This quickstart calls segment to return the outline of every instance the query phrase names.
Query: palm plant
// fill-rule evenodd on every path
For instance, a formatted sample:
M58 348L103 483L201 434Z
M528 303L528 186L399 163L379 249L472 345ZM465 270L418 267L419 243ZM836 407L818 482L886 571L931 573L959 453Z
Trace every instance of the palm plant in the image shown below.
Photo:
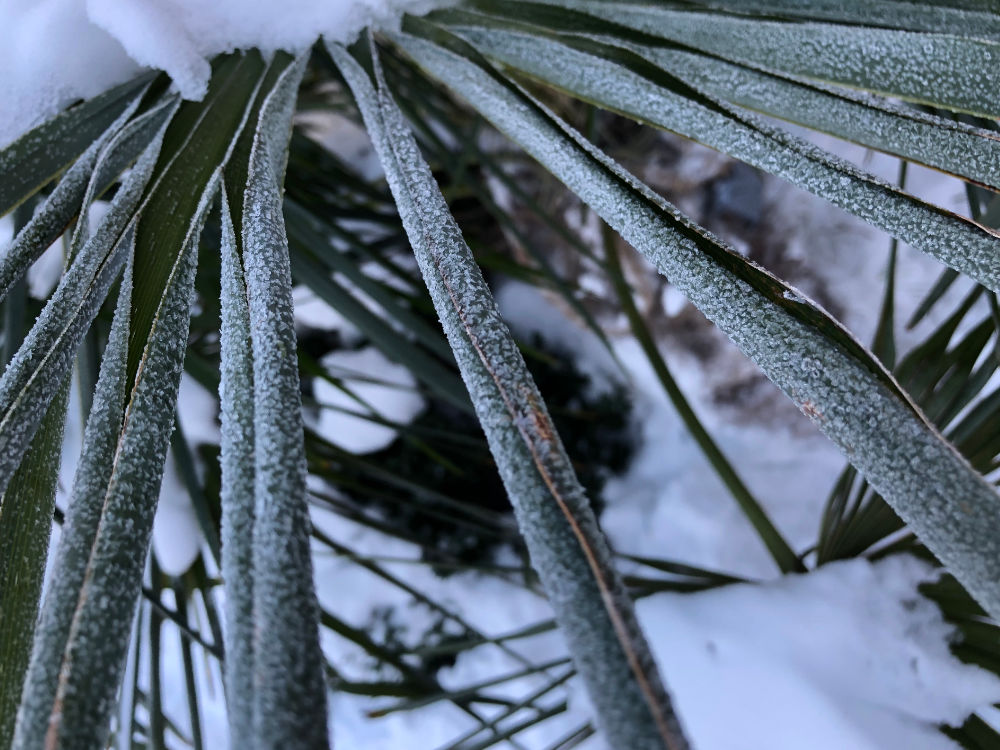
M327 682L340 691L400 697L393 711L446 699L476 719L481 729L455 746L485 748L559 712L542 699L577 670L588 689L596 723L614 747L683 748L689 746L633 613L631 595L725 585L735 578L662 560L641 560L659 575L622 577L515 339L510 335L457 221L459 196L469 195L511 233L519 228L483 187L480 174L507 181L502 154L481 145L480 133L492 126L554 176L687 296L844 452L850 464L831 493L815 550L793 550L697 418L635 307L612 234L600 255L539 206L533 208L576 251L594 256L607 273L630 326L679 414L783 573L800 572L836 559L909 550L937 559L953 577L927 590L964 634L962 657L997 670L1000 575L996 366L1000 261L995 192L1000 186L999 100L989 69L1000 52L1000 8L988 0L936 4L767 1L624 4L604 0L466 1L358 42L265 59L254 51L218 57L203 101L179 101L165 77L144 76L66 110L0 152L0 213L14 212L18 231L0 265L7 369L0 383L0 744L18 748L106 746L112 731L127 744L138 734L159 747L169 732L156 677L147 695L138 690L136 659L158 659L159 631L167 620L181 629L193 745L201 743L192 649L223 662L231 741L235 747L327 746ZM549 679L546 689L486 720L477 711L498 679L448 692L426 664L394 651L315 603L310 538L419 599L421 591L309 526L308 500L397 536L341 493L323 493L307 475L361 495L411 496L484 534L520 544L501 518L354 458L302 425L301 373L330 378L295 341L292 277L342 313L391 359L407 367L428 394L479 420L535 572L555 614L573 659L524 667ZM812 192L941 261L947 270L917 314L923 317L961 273L976 283L966 300L920 345L896 361L891 272L876 342L868 349L826 311L698 225L618 164L558 111L563 96L697 141ZM794 136L774 119L821 131L963 179L968 186L972 220L927 203ZM205 550L182 577L144 576L158 491L169 446L200 518ZM296 109L335 109L364 123L388 182L367 181L293 128ZM175 422L176 397L184 369L219 393L222 425L220 471L207 459L203 473ZM73 365L87 419L83 446L64 519L53 505ZM397 672L392 680L362 683L344 678L319 650L320 629L346 638ZM30 265L62 235L66 270L29 331L23 277ZM542 252L528 266L481 254L479 259L553 288L600 337L604 334ZM489 642L507 650L520 633L490 639L426 596L424 603L460 629L438 652L455 654ZM980 719L951 734L973 748L997 738ZM63 525L44 602L41 595L53 514ZM100 198L110 204L102 219L88 227L88 208ZM370 262L401 282L391 286L361 269ZM399 255L411 247L427 293ZM570 747L594 731L585 724L557 746ZM406 435L434 457L434 435ZM217 570L225 584L224 614L216 611Z

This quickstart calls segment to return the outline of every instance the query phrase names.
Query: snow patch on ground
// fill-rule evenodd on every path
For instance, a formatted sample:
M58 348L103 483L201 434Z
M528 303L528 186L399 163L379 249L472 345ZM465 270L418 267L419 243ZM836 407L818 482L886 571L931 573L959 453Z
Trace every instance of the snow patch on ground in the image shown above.
M894 557L874 565L862 559L832 564L804 576L791 576L769 584L733 586L694 595L665 594L640 601L637 606L662 671L674 695L679 713L698 750L735 750L739 748L792 748L876 750L885 747L952 748L956 746L936 730L936 723L961 724L969 712L1000 699L1000 679L982 669L960 663L950 654L947 643L952 632L933 603L916 594L916 587L932 572L929 566L910 557Z
M296 323L300 326L326 331L338 331L345 345L352 345L360 342L363 338L360 331L338 311L311 291L308 287L300 285L293 288L293 299Z
M954 630L942 620L938 607L918 594L916 587L936 574L928 564L910 557L892 557L874 564L863 559L834 563L806 575L784 577L767 583L730 586L696 594L660 594L638 601L637 613L695 750L743 750L797 748L872 750L887 747L942 750L956 746L936 729L938 723L960 724L970 712L1000 700L1000 679L980 668L961 664L947 648ZM332 513L313 508L314 525L358 554L378 554L381 566L448 607L488 637L510 633L552 617L546 600L517 582L465 574L439 579L425 566L390 561L416 558L420 552L412 545L387 538ZM332 703L334 740L338 745L390 750L410 746L415 736L427 747L444 747L477 724L449 703L373 718L368 713L396 703L336 692ZM321 554L315 560L316 584L321 605L353 626L365 628L374 606L398 606L407 633L418 633L429 614L402 591L345 558ZM455 690L520 668L518 655L537 664L567 653L560 635L555 631L510 642L514 656L491 644L463 654L455 665L440 672L442 686ZM588 703L580 685L572 679L541 701L544 706L568 702L566 714L518 735L521 748L545 748L589 718ZM372 660L351 643L324 630L324 651L347 679L371 678ZM536 675L495 687L490 694L516 700L542 687L548 678L560 676L565 666L556 666L544 677ZM606 748L597 735L582 745L593 750ZM501 711L483 707L483 716L496 716ZM633 527L640 522L634 508Z
M48 298L60 280L64 263L62 240L58 240L50 245L27 271L27 281L29 294L36 299L43 300Z
M314 506L311 513L314 526L352 551L376 557L380 566L457 614L467 624L489 637L512 632L551 617L551 609L542 595L514 581L463 574L439 579L428 566L402 562L419 559L419 547L387 536ZM395 712L379 718L369 717L369 712L397 703L397 699L378 700L335 691L330 704L334 747L363 747L375 750L395 750L412 747L430 748L450 746L463 732L473 732L478 723L453 704L443 701L412 712ZM321 606L355 627L367 628L375 607L396 607L403 629L401 637L409 641L419 637L434 615L426 606L415 603L407 593L347 558L320 552L326 548L314 543L314 568L317 593ZM554 631L511 642L507 652L492 644L462 654L454 666L440 671L438 678L445 689L461 689L494 676L523 669L526 662L541 663L567 653L559 631ZM562 685L540 702L548 706L569 699L569 710L558 721L546 722L516 736L521 748L541 748L553 745L570 725L580 726L590 719L585 702L573 697L576 692ZM353 643L325 629L321 631L323 651L344 677L353 680L372 679L372 659ZM487 692L517 701L542 686L547 679L535 676L496 686ZM496 717L502 710L501 706L475 706L482 717ZM499 725L500 729L521 721L525 714L520 713ZM449 632L461 632L455 621L448 622ZM551 675L563 674L565 667L549 670Z
M202 544L201 531L185 485L177 470L173 450L168 450L153 527L152 547L161 568L167 575L179 576L186 572L197 557Z
M314 379L313 386L314 397L321 409L316 429L318 433L335 445L358 455L382 450L395 440L398 431L395 427L368 419L366 415L406 425L424 409L424 400L416 389L416 381L408 369L391 361L372 346L355 351L338 350L325 355L320 362L333 377L341 380L343 388L321 378Z

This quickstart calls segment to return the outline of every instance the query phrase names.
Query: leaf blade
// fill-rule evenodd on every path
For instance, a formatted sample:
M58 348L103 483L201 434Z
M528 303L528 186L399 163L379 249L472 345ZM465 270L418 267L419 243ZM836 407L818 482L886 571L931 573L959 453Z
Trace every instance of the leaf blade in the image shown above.
M607 734L616 746L642 748L687 747L638 626L595 520L533 382L450 212L402 117L383 85L377 93L360 65L340 47L327 47L353 90L389 180L401 216L503 478L536 567L541 576Z
M254 487L253 364L249 312L246 299L246 287L225 190L221 192L222 246L220 402L221 406L221 446L222 572L226 587L226 647L225 676L228 693L227 710L232 742L237 746L245 746L253 731L253 609L252 540L254 521Z
M241 240L253 360L254 503L252 564L253 578L253 690L252 701L254 742L270 748L291 744L312 748L327 747L326 691L318 633L318 608L313 587L305 477L305 460L299 372L297 363L288 243L283 220L281 190L296 93L308 58L303 55L292 61L284 57L285 66L262 103L246 165L246 182L239 213L242 217Z

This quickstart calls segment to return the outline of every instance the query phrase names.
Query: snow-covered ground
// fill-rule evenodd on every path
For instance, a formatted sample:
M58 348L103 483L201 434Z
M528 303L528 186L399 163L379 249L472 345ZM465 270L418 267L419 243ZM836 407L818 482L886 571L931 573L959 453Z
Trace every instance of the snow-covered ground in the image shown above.
M889 558L875 565L859 560L837 563L804 576L793 576L770 584L734 586L693 596L663 595L639 603L639 613L652 639L657 660L676 696L678 710L697 748L708 750L820 748L826 749L947 748L955 746L935 729L936 722L962 724L969 710L997 701L997 679L990 673L962 665L948 652L949 627L942 622L936 606L914 594L915 586L928 575L928 569L911 558Z

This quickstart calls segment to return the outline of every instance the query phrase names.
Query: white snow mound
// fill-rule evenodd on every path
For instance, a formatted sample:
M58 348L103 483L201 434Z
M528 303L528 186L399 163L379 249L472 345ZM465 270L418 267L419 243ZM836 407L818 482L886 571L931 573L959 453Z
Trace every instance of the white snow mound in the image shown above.
M955 631L942 619L938 606L918 594L915 587L934 573L930 566L911 557L896 556L874 564L859 559L828 565L807 575L786 577L772 583L729 587L693 595L661 595L637 602L637 609L684 726L697 750L782 750L791 748L873 750L890 747L934 750L958 747L937 730L936 724L960 725L971 712L988 707L1000 698L1000 679L983 669L959 662L947 646Z
M296 52L309 48L320 35L333 42L350 42L367 26L385 28L396 24L403 13L423 13L444 3L431 0L235 0L0 0L0 102L0 148L79 98L91 97L134 76L143 67L166 70L185 99L199 99L205 94L210 72L208 59L219 53L255 47L268 54L280 49Z

